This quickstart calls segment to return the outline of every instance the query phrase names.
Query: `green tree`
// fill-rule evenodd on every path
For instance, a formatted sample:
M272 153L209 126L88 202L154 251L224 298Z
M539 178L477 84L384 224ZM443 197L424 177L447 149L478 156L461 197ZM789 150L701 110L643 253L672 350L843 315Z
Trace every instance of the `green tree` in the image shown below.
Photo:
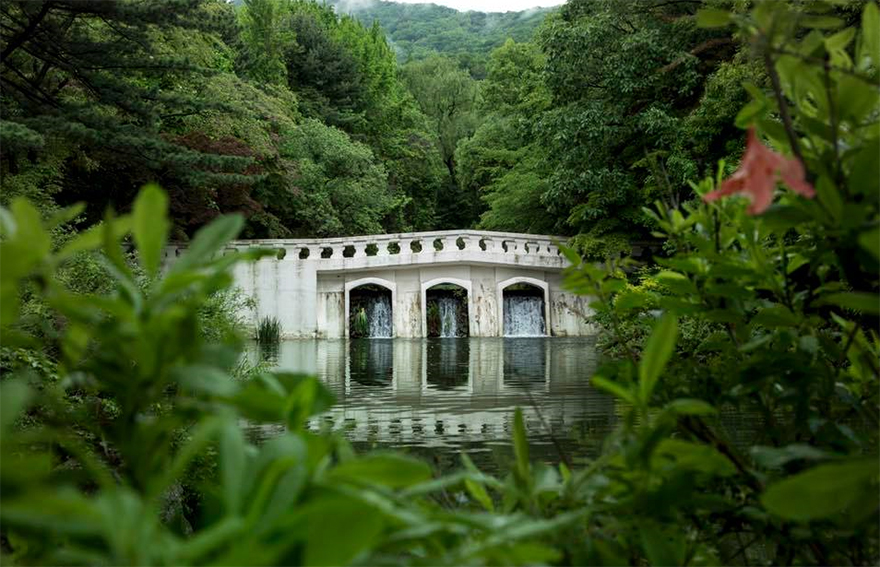
M730 91L719 93L732 103L711 116L702 113L703 121L715 121L717 137L702 146L712 151L697 158L688 154L690 135L686 117L706 103L706 81L723 63L732 60L738 47L729 31L697 29L694 14L701 3L656 1L624 3L607 0L573 0L547 21L538 38L547 60L545 70L546 84L552 96L552 108L542 115L538 129L542 145L548 150L548 168L553 171L550 188L544 200L559 220L558 230L583 233L588 240L619 234L622 238L633 238L643 223L640 207L645 203L643 189L648 175L654 175L651 184L657 186L662 178L666 198L677 200L691 192L677 166L704 175L731 149L724 146L738 104L745 100L745 92L734 80L726 83ZM652 174L651 160L658 162ZM702 134L710 130L704 122Z
M239 11L242 44L243 44L241 65L246 75L258 82L273 84L283 84L287 79L284 58L285 52L294 38L294 32L290 29L289 16L289 0L243 0L244 4Z
M432 142L429 125L398 75L396 60L380 28L374 25L368 29L350 16L338 17L329 6L304 1L292 3L292 25L297 35L296 47L288 52L289 85L301 97L304 112L342 129L355 140L368 144L387 172L387 184L397 203L382 223L386 230L434 229L437 196L442 177L438 151Z
M127 2L7 2L0 9L3 40L1 70L4 96L0 100L3 187L11 189L16 177L33 169L43 175L51 168L52 178L45 181L55 197L67 203L88 194L90 220L99 219L108 203L124 209L134 196L132 188L158 178L202 199L204 184L240 184L254 181L245 170L254 160L238 151L199 151L173 133L183 118L218 108L218 103L200 96L200 87L212 73L231 70L232 56L213 29L229 13L212 2L169 0L158 5Z
M493 51L489 60L487 77L481 84L480 110L487 116L473 136L460 142L456 150L458 177L463 193L467 195L477 214L481 214L480 227L491 230L535 232L546 232L554 229L555 220L542 202L543 195L550 190L546 168L546 150L535 141L534 129L537 120L550 104L550 96L543 79L544 57L538 46L532 43L517 43L509 39L504 45Z
M544 19L554 8L535 8L517 12L511 11L492 13L472 11L463 12L447 7L434 4L413 4L383 1L369 2L345 2L341 0L331 2L338 11L349 13L367 25L378 22L393 44L401 62L421 60L438 54L452 57L476 79L480 80L485 77L485 59L489 52L509 39L521 42L528 41Z
M339 236L355 234L373 234L383 232L382 222L396 203L388 188L386 172L376 161L370 148L362 143L354 142L341 130L327 126L314 119L306 119L296 128L284 136L280 144L281 169L271 175L255 189L254 197L264 204L265 211L275 216L290 234L301 236Z
M449 227L470 225L476 221L466 197L461 194L457 180L455 162L455 149L460 139L471 136L479 121L476 110L478 87L476 81L453 61L443 57L433 57L423 61L410 63L403 68L403 78L422 110L429 118L436 136L440 155L448 173L448 188L439 200L441 215L441 225Z

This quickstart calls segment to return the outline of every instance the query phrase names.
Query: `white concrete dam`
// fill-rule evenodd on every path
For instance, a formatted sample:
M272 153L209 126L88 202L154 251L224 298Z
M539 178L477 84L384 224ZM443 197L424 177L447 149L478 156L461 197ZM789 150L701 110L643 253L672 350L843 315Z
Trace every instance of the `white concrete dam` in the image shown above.
M561 272L568 264L555 243L563 239L547 236L483 231L461 230L319 239L240 240L231 242L223 253L255 247L276 249L278 256L236 266L234 273L235 284L245 296L253 299L254 307L241 314L252 326L263 317L275 317L280 321L283 338L344 338L350 336L351 297L366 286L390 294L392 336L406 338L427 337L427 297L435 286L458 286L466 293L467 335L475 337L496 337L505 334L505 297L507 293L532 293L543 309L544 333L553 336L581 336L593 334L592 326L584 319L590 313L587 298L571 294L561 288ZM186 248L186 244L175 244L166 248L165 261L169 264Z

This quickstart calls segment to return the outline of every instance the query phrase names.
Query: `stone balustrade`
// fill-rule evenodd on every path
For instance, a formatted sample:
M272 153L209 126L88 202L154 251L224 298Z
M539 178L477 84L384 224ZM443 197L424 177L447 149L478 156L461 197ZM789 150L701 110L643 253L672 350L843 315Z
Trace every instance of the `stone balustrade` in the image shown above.
M544 318L546 333L557 336L578 336L591 333L592 329L581 314L589 312L588 298L577 296L562 288L562 271L569 264L557 246L565 239L550 236L470 230L456 230L318 239L276 239L231 241L220 254L230 255L254 248L270 249L277 252L256 262L239 263L231 270L235 287L252 302L242 307L241 317L252 326L265 317L276 317L280 323L282 336L286 338L344 338L349 336L350 298L351 291L363 286L384 288L390 294L393 337L419 337L426 335L427 291L435 285L456 285L467 291L469 336L494 337L504 334L504 291L511 286L530 286L544 297ZM165 251L164 265L167 269L186 249L187 243L170 244Z
M472 230L457 230L311 239L262 239L231 241L223 253L233 253L242 249L258 247L276 249L278 260L314 263L318 271L362 269L407 264L427 264L465 261L475 263L502 264L515 264L538 267L558 268L564 266L564 258L560 253L557 243L565 241L564 237ZM185 242L168 246L165 260L171 260L187 248Z

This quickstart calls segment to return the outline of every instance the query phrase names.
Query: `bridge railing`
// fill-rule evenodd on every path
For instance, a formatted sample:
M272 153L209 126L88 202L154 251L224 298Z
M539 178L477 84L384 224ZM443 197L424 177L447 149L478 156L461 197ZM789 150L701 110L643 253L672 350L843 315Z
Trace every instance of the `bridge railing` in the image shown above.
M483 253L497 255L555 258L561 256L557 243L566 241L565 237L471 230L452 230L313 239L261 239L232 241L227 246L227 250L232 251L245 248L260 247L277 249L279 259L304 260L314 261L389 256L395 255L408 256L454 252ZM179 255L186 247L186 242L170 245L166 253L170 256Z

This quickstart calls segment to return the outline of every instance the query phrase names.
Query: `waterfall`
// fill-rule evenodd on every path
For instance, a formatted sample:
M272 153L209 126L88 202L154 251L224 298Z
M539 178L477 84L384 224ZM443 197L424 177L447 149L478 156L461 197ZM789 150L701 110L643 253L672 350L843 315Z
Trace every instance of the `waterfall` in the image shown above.
M511 295L504 294L503 307L504 314L503 327L505 336L542 336L546 335L544 316L543 298L535 296Z
M369 332L368 336L372 338L391 338L393 328L391 298L386 294L382 294L375 297L370 298L367 304L366 313L369 326Z
M439 313L440 325L440 337L455 337L459 336L458 327L458 312L459 300L451 296L444 296L437 299L437 304Z

